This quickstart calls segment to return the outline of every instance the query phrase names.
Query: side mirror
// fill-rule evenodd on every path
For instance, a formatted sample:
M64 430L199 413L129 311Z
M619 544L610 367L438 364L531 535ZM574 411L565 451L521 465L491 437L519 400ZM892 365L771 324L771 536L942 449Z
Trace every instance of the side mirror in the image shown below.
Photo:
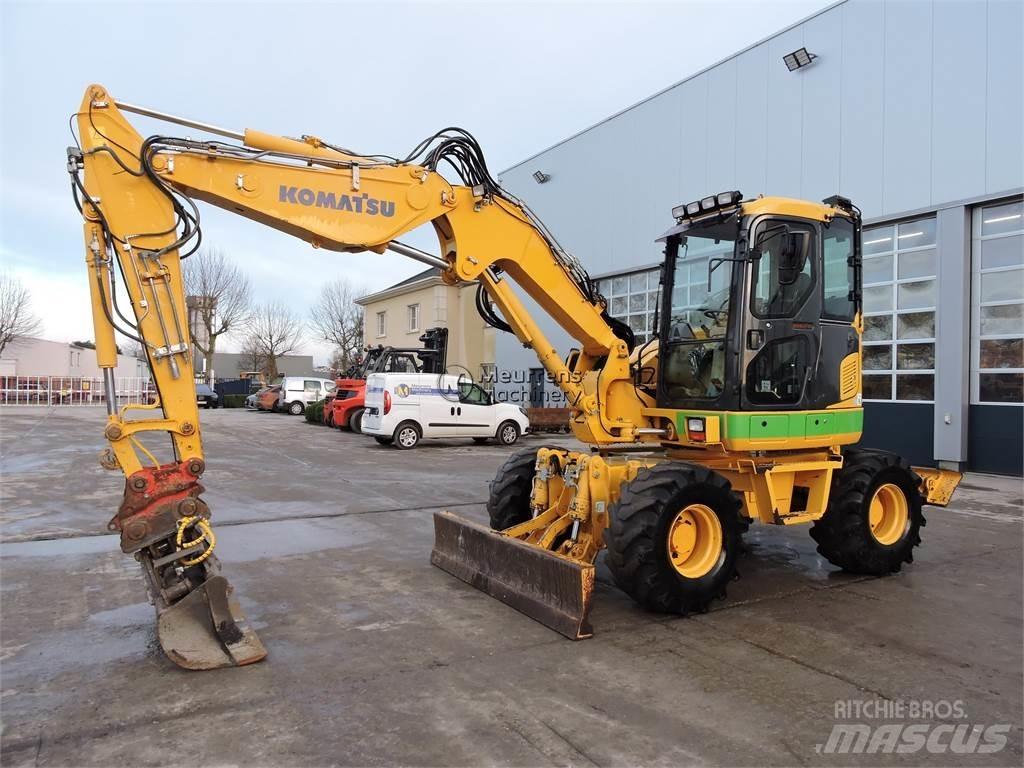
M787 286L795 283L799 275L803 270L807 262L810 238L807 232L786 232L782 237L778 278L780 285Z

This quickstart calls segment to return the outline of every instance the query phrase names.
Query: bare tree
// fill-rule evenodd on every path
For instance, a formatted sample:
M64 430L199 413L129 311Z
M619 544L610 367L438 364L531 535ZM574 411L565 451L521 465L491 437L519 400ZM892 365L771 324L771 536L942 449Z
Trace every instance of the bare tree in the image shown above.
M147 356L143 345L138 341L132 339L125 342L124 344L122 353L133 358L138 360L147 361Z
M262 372L266 377L267 373L265 355L260 351L258 343L250 332L243 340L240 353L243 357L238 363L238 371L257 371Z
M336 349L331 358L331 365L340 371L346 370L359 356L363 340L363 309L355 303L360 291L347 281L339 278L323 286L317 301L310 310L310 327L318 337L334 345Z
M299 316L287 306L279 302L271 302L257 307L251 314L248 326L248 334L245 348L251 348L263 358L263 369L270 378L275 378L279 375L278 364L279 358L298 349L302 341L303 324Z
M182 262L183 276L187 297L193 344L205 358L205 369L208 376L213 370L213 358L219 337L243 326L249 315L251 306L251 289L248 277L235 265L230 262L220 250L204 250L196 253Z
M39 333L41 326L39 318L32 312L30 294L17 278L3 272L0 276L0 355L9 343L19 338L34 336Z

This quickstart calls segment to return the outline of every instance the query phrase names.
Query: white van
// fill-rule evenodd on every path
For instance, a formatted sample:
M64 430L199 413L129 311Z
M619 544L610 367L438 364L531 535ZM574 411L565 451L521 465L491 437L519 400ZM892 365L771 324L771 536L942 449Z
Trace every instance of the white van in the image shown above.
M281 389L276 406L277 411L286 411L293 415L301 415L304 411L306 406L322 399L336 388L335 382L331 380L311 377L292 377L284 376L274 381L274 385L279 385Z
M381 444L392 444L401 449L414 448L422 438L442 438L465 437L481 443L493 438L505 445L513 445L530 426L525 410L507 403L497 403L478 385L453 375L385 373L370 375L367 380L365 407L361 428L363 433L371 435Z

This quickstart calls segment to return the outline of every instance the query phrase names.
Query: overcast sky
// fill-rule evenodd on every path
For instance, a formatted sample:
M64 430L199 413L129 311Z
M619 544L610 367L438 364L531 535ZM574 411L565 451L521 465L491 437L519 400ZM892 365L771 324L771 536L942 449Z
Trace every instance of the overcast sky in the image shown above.
M450 124L468 128L481 142L492 170L501 170L827 6L832 0L814 0L642 3L310 3L57 3L0 1L0 147L0 261L29 287L47 339L92 339L80 219L71 201L64 150L71 142L67 123L89 82L103 83L117 99L235 129L251 128L287 135L313 134L362 152L402 155L427 135ZM258 301L285 300L304 316L324 280L343 275L369 293L418 272L421 266L396 255L347 255L312 250L306 243L203 205L204 244L222 250L246 268ZM197 133L130 115L140 133ZM327 349L310 338L303 349L325 362ZM429 249L434 235L418 234L403 239Z

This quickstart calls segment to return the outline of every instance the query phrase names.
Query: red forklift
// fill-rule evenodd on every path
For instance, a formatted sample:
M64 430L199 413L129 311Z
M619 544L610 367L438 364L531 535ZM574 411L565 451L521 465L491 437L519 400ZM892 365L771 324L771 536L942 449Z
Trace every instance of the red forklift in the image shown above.
M366 381L368 374L393 372L442 374L446 371L447 328L437 327L426 330L419 340L423 346L419 348L401 348L386 346L367 347L361 362L353 366L336 380L337 387L333 399L324 404L324 424L359 433L364 409Z

